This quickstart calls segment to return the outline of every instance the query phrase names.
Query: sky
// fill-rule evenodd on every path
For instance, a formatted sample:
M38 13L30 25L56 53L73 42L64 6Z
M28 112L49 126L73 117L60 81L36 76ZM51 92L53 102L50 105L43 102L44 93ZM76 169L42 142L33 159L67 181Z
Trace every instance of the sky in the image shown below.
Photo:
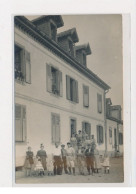
M112 88L109 91L106 95L106 97L111 98L113 105L121 105L123 109L123 68L122 45L122 16L118 14L109 14L105 15L98 14L96 15L61 15L65 25L57 30L58 33L69 29L75 27L79 38L79 42L75 44L77 45L87 43L89 43L91 48L92 54L87 56L87 67L96 74L106 83ZM26 16L30 20L35 18L39 16Z

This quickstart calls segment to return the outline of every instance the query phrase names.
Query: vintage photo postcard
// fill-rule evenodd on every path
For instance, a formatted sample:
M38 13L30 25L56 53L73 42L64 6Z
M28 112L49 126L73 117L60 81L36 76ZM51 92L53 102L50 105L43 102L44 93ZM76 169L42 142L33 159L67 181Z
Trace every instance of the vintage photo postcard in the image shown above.
M124 183L124 144L123 137L124 133L123 126L123 78L122 25L122 14L87 14L85 15L20 15L14 16L14 87L15 111L14 122L15 120L14 134L15 166L14 164L15 176L15 185L19 184L78 183Z

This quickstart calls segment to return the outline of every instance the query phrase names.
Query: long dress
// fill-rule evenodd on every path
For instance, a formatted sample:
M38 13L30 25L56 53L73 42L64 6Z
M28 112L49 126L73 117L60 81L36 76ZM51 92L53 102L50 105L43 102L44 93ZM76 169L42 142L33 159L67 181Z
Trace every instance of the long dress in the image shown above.
M46 169L47 171L46 162L47 155L45 150L40 150L37 152L37 156L40 157L42 165L45 171Z
M31 169L34 163L33 156L33 152L31 151L27 151L26 153L26 157L25 161L24 166L26 169Z
M96 148L94 151L94 168L96 169L100 169L101 167L99 155L99 152Z

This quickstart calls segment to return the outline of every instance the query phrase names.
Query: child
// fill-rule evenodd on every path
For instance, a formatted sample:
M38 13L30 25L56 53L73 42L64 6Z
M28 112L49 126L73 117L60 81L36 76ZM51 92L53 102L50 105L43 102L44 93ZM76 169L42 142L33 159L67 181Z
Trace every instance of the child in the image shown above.
M104 156L104 161L102 166L104 167L104 173L108 173L107 172L109 173L109 169L110 165L109 157L107 153L105 153Z
M37 176L39 176L40 174L40 176L44 175L44 169L42 165L40 157L37 157L37 159L36 164L34 170L35 171Z
M52 175L53 177L54 173L54 169L53 158L48 157L47 160L47 173L50 177Z
M26 176L31 176L32 175L32 171L34 164L33 155L33 151L32 153L31 148L29 145L28 150L26 153L26 157L24 165L24 167L26 171Z

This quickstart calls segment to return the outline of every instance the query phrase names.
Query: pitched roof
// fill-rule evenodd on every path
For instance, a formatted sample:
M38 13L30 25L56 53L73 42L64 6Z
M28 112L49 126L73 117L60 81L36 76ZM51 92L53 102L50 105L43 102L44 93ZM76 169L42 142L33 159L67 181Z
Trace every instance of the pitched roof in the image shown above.
M53 19L57 26L57 28L62 27L64 24L62 17L63 16L57 15L44 15L46 16L41 16L31 21L33 24L37 25L43 23L48 20L51 19Z
M77 28L73 28L68 30L67 30L57 34L57 37L58 39L61 38L68 36L72 36L71 37L74 43L78 42L79 40L78 35L76 29Z
M79 49L83 50L84 49L86 53L86 55L88 55L92 53L89 43L85 43L87 44L83 44L81 45L75 46L75 50L81 50Z
M39 30L38 29L33 23L23 16L15 16L15 21L14 19L15 25L15 26L19 28L22 31L30 35L32 39L36 41L44 47L45 47L50 50L56 55L62 59L67 62L67 64L71 66L84 75L89 79L99 86L105 90L111 89L110 88L110 86L108 85L101 79L89 69L80 64L78 61L69 55L68 54L65 50L61 48L59 44L58 44L54 41L50 39L47 35L43 33Z

